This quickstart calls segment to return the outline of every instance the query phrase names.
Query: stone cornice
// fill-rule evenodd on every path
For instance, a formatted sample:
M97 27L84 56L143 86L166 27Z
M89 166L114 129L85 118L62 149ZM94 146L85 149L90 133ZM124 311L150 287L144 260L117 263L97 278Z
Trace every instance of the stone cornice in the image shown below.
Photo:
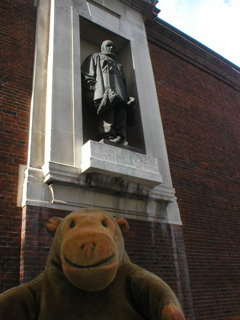
M157 7L156 9L156 4L159 2L156 0L119 0L123 3L129 6L142 14L144 19L147 20L154 20L157 16L160 11Z

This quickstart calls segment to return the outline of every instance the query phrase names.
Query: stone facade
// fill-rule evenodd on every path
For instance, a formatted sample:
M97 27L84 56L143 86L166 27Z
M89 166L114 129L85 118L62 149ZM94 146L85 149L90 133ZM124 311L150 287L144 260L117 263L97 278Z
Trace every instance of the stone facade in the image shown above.
M139 1L128 2L116 1L83 1L43 0L38 3L36 33L32 108L30 122L28 163L24 174L22 198L22 205L49 207L55 209L72 210L86 206L97 207L130 215L135 218L141 212L142 218L177 224L182 224L172 182L165 141L159 109L144 21L155 18L154 3ZM88 123L90 115L85 113L81 87L81 64L88 55L98 51L103 40L112 39L116 45L116 51L119 61L125 70L130 96L136 97L136 125L127 131L127 136L130 146L141 150L141 153L120 149L116 146L103 144L97 141L87 142L93 139L91 135L93 124ZM116 183L104 184L106 193L102 194L102 181L108 181L108 175L120 179L124 189L120 188L116 194ZM89 173L98 173L99 179L93 179ZM129 206L126 201L130 196ZM164 213L161 211L164 204Z

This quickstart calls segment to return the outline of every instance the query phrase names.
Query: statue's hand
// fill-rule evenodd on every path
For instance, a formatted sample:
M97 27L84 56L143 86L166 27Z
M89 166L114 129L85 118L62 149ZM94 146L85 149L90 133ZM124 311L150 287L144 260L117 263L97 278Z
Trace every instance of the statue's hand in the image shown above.
M129 101L126 103L129 105L131 105L135 103L135 98L133 97L129 97Z

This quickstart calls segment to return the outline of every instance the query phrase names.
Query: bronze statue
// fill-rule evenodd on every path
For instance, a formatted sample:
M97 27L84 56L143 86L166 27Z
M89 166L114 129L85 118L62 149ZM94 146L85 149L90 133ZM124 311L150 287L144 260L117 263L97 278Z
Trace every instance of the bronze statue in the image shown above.
M83 88L90 93L92 93L92 101L97 113L99 119L98 130L100 139L106 139L121 144L127 144L126 139L126 125L134 125L135 119L135 111L134 106L135 98L129 97L124 73L122 65L118 63L115 51L114 42L107 40L101 44L101 52L92 54L85 59L82 65Z

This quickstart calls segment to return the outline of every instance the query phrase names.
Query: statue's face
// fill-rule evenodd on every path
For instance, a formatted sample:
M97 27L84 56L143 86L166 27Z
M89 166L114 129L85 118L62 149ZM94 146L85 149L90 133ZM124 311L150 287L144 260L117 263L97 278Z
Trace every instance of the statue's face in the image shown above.
M103 42L101 48L102 51L105 51L111 53L115 53L115 47L113 42L109 40L107 40Z

